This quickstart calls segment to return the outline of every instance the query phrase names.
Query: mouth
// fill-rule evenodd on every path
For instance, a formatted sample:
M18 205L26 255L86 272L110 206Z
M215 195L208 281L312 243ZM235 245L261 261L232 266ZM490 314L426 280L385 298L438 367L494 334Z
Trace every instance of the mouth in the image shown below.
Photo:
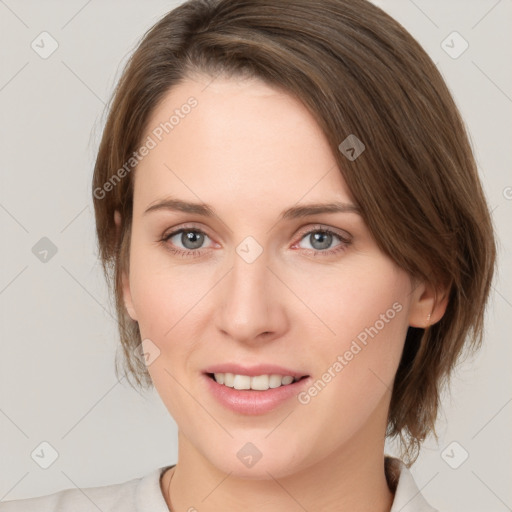
M249 415L264 415L288 403L309 385L313 378L298 366L294 368L271 363L241 364L233 362L224 362L202 369L202 375L206 393L222 406L238 414Z
M289 386L295 383L308 378L310 375L297 376L276 374L248 375L218 372L213 373L206 373L207 376L218 384L237 390L254 391L266 391L277 388Z
M313 381L311 376L300 371L272 364L260 364L252 366L244 366L233 363L223 363L204 369L202 373L204 380L206 393L217 401L222 406L238 414L247 415L264 415L288 403Z

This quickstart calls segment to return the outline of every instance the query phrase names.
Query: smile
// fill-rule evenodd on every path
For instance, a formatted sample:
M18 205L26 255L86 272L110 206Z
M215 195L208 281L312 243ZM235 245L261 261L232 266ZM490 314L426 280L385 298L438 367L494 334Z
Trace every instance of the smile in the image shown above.
M219 384L238 390L250 390L265 391L269 389L274 389L282 386L286 386L298 381L305 377L301 377L285 376L277 374L267 374L252 376L229 373L209 373L209 377L213 379Z
M311 384L312 378L308 375L300 377L276 374L249 375L216 372L212 373L202 373L206 396L211 396L219 405L237 414L250 415L263 415L274 410L295 398ZM293 400L294 405L299 402Z

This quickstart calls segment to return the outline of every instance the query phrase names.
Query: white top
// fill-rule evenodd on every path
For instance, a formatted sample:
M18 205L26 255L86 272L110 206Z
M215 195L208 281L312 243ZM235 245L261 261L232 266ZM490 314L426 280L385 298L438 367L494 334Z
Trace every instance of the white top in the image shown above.
M0 501L0 512L96 512L100 511L105 512L169 512L160 487L160 478L164 471L174 466L167 466L156 469L142 477L134 479L118 484L80 489L67 489L51 494L39 497L8 501ZM398 482L396 487L394 501L390 512L439 512L427 503L421 494L410 472L404 464L397 459L388 457L389 469L398 476ZM393 475L387 475L392 481Z

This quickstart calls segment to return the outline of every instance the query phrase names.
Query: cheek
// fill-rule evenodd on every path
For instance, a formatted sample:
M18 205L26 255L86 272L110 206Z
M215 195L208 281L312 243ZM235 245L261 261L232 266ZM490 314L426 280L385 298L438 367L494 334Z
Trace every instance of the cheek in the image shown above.
M200 265L173 264L171 259L164 250L142 244L138 245L134 244L130 261L130 289L142 339L151 341L150 345L156 355L147 368L157 390L174 418L181 418L187 409L194 409L196 405L183 389L188 374L198 370L192 368L193 362L189 355L196 352L198 340L204 339L205 311L209 299L208 294L215 282L212 270Z
M176 332L185 325L190 326L190 322L198 313L201 300L211 286L209 274L201 266L181 264L173 266L171 256L166 253L165 249L142 244L133 244L130 262L130 288L133 305L137 313L140 329L143 336L163 341L174 337Z
M338 265L316 269L302 268L287 276L288 282L293 283L294 293L301 298L309 311L300 305L289 311L291 315L301 313L300 317L296 316L296 321L303 323L307 321L316 332L311 332L312 339L323 339L325 346L339 351L346 349L352 340L358 337L363 341L378 330L379 338L396 338L395 331L403 332L403 324L407 322L407 310L409 306L411 284L407 273L396 267L391 260L378 253L370 255L350 255Z
M196 405L190 401L190 396L184 391L189 362L187 357L193 349L195 336L193 331L201 306L201 297L206 294L201 281L192 270L192 266L171 267L168 259L157 250L135 246L130 263L130 288L142 339L150 341L149 345L155 354L147 368L156 390L172 416L183 424L189 410L193 410Z
M326 425L325 439L348 439L361 429L372 414L386 414L394 378L399 363L408 326L408 312L410 296L410 283L406 274L398 271L385 261L362 274L355 272L339 285L328 287L322 301L318 301L318 307L323 319L336 334L324 338L309 355L311 361L320 361L315 366L316 379L300 398L308 417L316 417L320 423Z

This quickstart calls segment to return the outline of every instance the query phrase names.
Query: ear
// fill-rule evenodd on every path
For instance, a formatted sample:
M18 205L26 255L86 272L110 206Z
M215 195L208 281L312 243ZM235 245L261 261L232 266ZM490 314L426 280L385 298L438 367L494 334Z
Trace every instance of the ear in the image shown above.
M137 316L133 305L130 287L129 279L129 275L124 268L122 274L122 287L123 299L125 307L128 313L132 320L137 321ZM121 215L119 211L115 209L114 216L114 220L116 228L116 237L119 238L121 231Z
M409 325L413 327L426 328L438 322L443 316L447 308L449 297L450 286L440 286L436 287L431 284L423 282L416 283L412 293L413 297L409 313Z

